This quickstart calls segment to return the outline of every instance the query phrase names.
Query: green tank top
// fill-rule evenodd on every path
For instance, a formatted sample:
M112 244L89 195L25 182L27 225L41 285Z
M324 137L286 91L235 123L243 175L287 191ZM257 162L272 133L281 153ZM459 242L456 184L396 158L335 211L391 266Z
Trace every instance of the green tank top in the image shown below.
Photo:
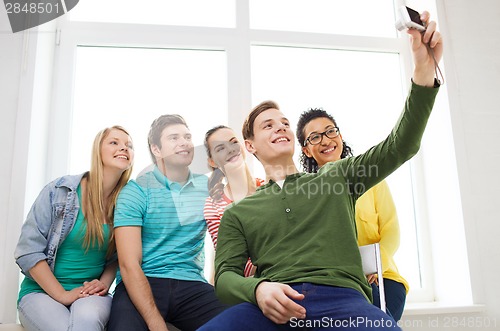
M108 245L107 239L100 248L97 242L90 246L87 252L84 247L83 242L87 223L81 211L81 187L78 185L77 192L80 203L80 207L75 224L73 228L58 249L55 263L54 274L56 278L65 290L70 290L77 287L82 286L84 281L90 281L94 279L98 279L104 270ZM24 295L35 292L44 293L44 290L32 279L25 277L20 287L18 302ZM103 224L104 238L109 238L109 229L107 224Z

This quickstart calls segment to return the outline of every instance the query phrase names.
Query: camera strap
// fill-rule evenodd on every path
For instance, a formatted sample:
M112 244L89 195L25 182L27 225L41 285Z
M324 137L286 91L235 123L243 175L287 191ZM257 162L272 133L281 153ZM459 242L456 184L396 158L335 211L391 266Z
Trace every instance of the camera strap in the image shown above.
M425 44L429 52L433 59L434 65L435 76L436 80L439 85L443 85L444 83L444 77L438 64L435 57L434 50L430 47L428 43L426 44Z

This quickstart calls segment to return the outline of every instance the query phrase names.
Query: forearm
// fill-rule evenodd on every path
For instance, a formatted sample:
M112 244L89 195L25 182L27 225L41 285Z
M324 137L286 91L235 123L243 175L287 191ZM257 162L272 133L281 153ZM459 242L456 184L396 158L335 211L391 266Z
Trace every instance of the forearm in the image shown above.
M433 70L432 71L426 70L425 69L421 70L415 69L413 73L413 77L412 79L414 83L420 86L429 87L433 87L434 85L434 78L435 74Z
M232 218L230 209L225 212L220 225L218 243L215 259L215 289L217 294L221 301L230 304L234 304L244 302L250 302L256 304L255 289L260 282L266 280L252 277L244 277L244 269L249 257L247 245L247 240L252 240L252 238L247 237L243 234L241 226L237 220Z
M397 220L395 223L388 224L381 230L380 235L380 246L384 253L391 257L396 253L399 247L400 243L400 232L398 222L397 224Z
M216 293L220 300L229 304L235 304L245 302L249 302L255 304L257 304L255 296L255 290L259 283L266 280L250 277L244 277L234 272L228 271L222 273L217 277L215 287Z
M37 263L33 268L29 270L30 274L40 287L51 297L55 300L62 303L64 294L66 293L66 291L55 277L50 268L45 260L44 260Z
M148 326L149 330L167 330L166 324L155 303L153 294L149 283L140 266L141 265L131 266L124 266L120 263L120 269L122 278L128 294L132 302L143 318Z
M116 277L116 274L118 263L117 261L107 265L101 276L99 280L104 284L108 287L108 290Z
M422 137L433 106L438 89L419 86L413 83L405 103L403 111L391 132L385 140L371 148L366 152L358 156L338 161L339 162L345 161L349 168L341 171L347 175L347 180L352 186L353 190L358 196L362 194L386 177L415 155L419 150ZM329 169L326 166L321 168Z

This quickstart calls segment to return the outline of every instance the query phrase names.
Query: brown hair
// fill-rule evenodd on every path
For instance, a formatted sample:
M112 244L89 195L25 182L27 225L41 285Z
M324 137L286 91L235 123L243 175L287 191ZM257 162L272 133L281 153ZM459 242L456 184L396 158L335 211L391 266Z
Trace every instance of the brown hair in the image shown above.
M254 124L256 117L260 115L263 112L269 109L275 109L279 110L279 107L277 103L271 100L267 100L269 101L264 101L259 104L255 107L254 107L245 120L243 126L242 131L242 135L244 139L252 139L254 136Z
M150 130L148 136L148 147L153 163L156 164L156 160L155 156L151 150L151 146L155 145L161 148L161 136L164 129L168 126L178 124L182 124L188 128L187 124L182 116L175 114L166 114L168 115L163 115L154 120L151 125Z
M208 187L209 193L213 200L217 201L221 200L224 187L222 184L222 181L225 176L221 169L212 167L209 164L209 168L213 171L208 181ZM206 132L204 140L204 145L206 149L207 155L210 159L212 157L208 141L211 136L216 132L221 129L232 129L224 125L220 125L215 127L214 127ZM255 190L256 186L255 180L252 177L249 169L247 165L245 165L246 174L247 178L247 183L249 190Z

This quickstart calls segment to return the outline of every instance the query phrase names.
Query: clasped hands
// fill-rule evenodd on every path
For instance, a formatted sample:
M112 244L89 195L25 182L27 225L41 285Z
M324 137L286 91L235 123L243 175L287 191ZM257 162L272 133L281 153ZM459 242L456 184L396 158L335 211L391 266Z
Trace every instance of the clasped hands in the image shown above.
M97 279L88 282L87 281L83 283L83 286L78 287L60 294L60 297L56 300L65 305L70 305L78 299L87 297L92 295L96 295L101 296L108 294L109 286Z

